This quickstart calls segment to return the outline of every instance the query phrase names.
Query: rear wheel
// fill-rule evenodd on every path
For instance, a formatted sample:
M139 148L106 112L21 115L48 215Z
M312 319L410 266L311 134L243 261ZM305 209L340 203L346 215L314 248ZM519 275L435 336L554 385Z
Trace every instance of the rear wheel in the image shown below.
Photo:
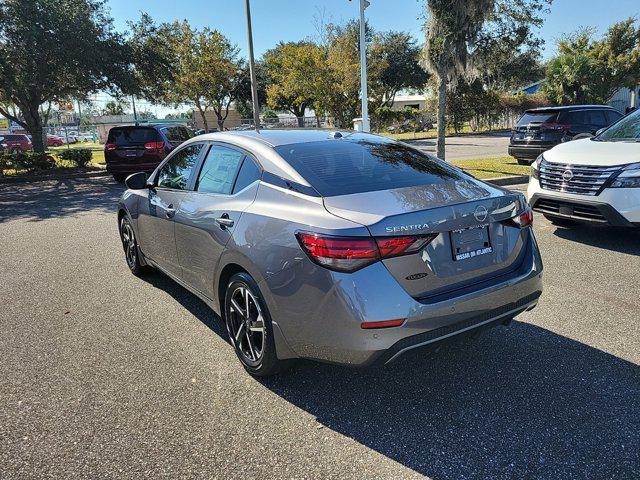
M285 369L291 364L292 360L281 360L277 358L272 325L270 316L258 287L253 278L245 272L232 275L228 285L225 296L224 313L225 321L230 340L240 361L249 374L256 376L266 376L275 374Z

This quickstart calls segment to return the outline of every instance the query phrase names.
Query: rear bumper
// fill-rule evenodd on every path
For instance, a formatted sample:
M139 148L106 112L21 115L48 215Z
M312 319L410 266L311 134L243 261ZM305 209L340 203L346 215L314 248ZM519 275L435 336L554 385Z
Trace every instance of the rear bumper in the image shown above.
M515 158L529 159L534 160L540 155L548 150L553 147L553 145L545 146L531 146L513 145L509 145L508 150L509 155Z
M397 282L380 262L352 274L340 274L304 264L299 265L299 275L306 274L307 281L297 285L296 273L291 269L272 276L265 282L270 290L266 296L270 310L288 344L297 356L328 362L360 367L380 362L388 363L411 349L436 342L473 329L508 320L525 310L533 308L542 292L542 263L534 235L529 231L525 255L518 269L472 291L454 292L429 303L413 299ZM388 320L406 318L402 326L392 328L364 330L360 327L361 322ZM312 268L324 278L310 279L309 275Z
M538 179L530 179L527 194L527 198L533 210L552 217L570 220L584 223L622 227L640 227L640 189L604 189L599 195L593 196L578 195L541 189Z
M154 171L161 162L160 161L152 163L130 164L106 163L106 171L111 174L116 174L127 175L139 172L143 172L150 173Z

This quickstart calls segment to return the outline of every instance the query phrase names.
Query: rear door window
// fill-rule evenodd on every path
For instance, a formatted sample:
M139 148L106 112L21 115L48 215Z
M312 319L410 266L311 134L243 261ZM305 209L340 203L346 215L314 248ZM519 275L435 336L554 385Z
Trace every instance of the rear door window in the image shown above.
M191 138L196 135L187 128L183 126L174 126L161 129L167 139L172 145L176 146Z
M246 156L242 164L231 193L234 194L242 190L261 178L262 172L255 162L250 156Z
M170 189L183 190L187 189L192 172L204 144L192 144L174 153L167 162L163 166L158 175L157 182L157 186Z
M612 110L608 110L605 112L607 119L607 125L609 125L618 121L623 115L620 113Z
M144 146L146 143L163 141L160 135L154 128L138 127L132 127L128 128L112 128L109 132L107 143L115 144L119 147Z
M530 124L555 123L558 116L558 112L553 111L541 112L525 112L519 121L517 126L526 126Z
M402 144L385 139L372 139L355 137L336 140L321 141L279 146L274 149L291 165L323 196L334 196L423 185L441 184L466 178L463 173L451 166L422 152Z
M589 118L588 124L592 125L598 128L603 127L607 125L607 121L603 110L592 110L587 112L588 114L588 120Z
M230 148L217 145L213 145L210 149L204 162L196 184L196 191L203 193L231 194L236 175L245 156L243 152Z
M567 125L586 125L590 124L589 122L588 111L574 110L576 111L563 112L560 116L560 123Z

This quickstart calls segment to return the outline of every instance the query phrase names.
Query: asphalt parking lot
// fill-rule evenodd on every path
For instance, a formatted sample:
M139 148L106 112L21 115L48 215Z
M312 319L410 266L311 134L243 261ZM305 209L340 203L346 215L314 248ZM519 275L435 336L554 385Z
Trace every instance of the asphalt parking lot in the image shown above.
M640 463L640 233L623 230L555 227L538 215L534 226L545 261L545 292L537 309L520 316L511 326L487 331L478 340L452 343L433 356L419 351L385 368L358 371L303 361L286 375L259 381L245 374L225 338L221 322L201 301L159 273L140 280L128 273L117 235L114 206L122 188L105 178L0 186L0 283L2 290L0 317L0 478L413 478L454 479L465 478L639 478Z
M464 135L447 137L446 144L446 159L450 162L473 159L486 158L507 157L510 134L509 132L494 132L496 133L473 135ZM435 154L436 150L436 139L425 139L421 140L410 141L411 144L427 152Z

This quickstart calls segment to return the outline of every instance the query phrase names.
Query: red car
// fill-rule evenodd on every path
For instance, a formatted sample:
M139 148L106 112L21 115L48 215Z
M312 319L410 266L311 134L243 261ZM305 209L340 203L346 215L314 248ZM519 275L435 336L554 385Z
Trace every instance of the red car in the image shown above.
M61 146L65 144L65 140L63 138L56 135L47 135L47 146L52 147L57 147Z
M3 139L3 143L7 145L7 151L10 153L22 153L31 150L32 146L32 143L28 136L24 134L2 134Z

